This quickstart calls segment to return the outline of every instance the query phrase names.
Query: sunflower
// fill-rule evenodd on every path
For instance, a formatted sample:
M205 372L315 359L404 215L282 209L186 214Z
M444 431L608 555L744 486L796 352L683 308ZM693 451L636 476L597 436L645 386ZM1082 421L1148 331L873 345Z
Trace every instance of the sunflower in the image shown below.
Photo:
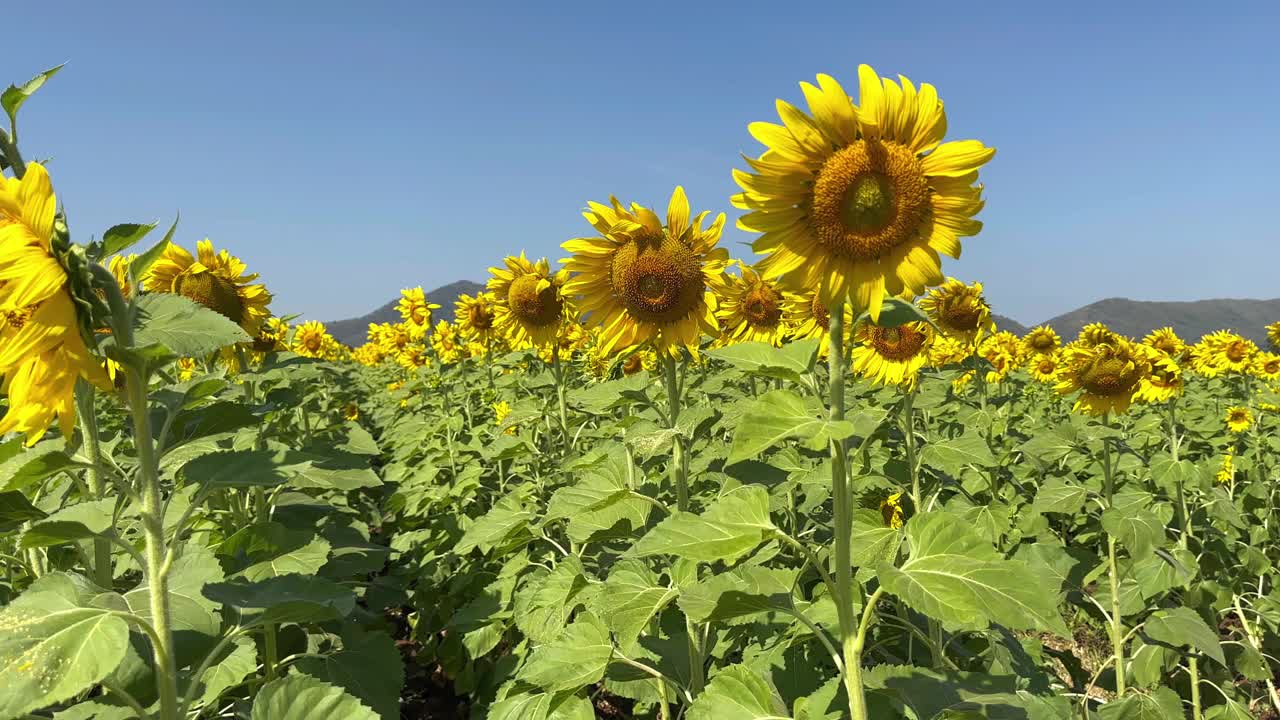
M989 364L989 369L985 376L985 382L993 384L1002 382L1015 370L1020 366L1019 359L1002 347L998 346L992 346L982 355Z
M1095 416L1111 413L1126 413L1143 378L1150 374L1153 350L1113 333L1109 341L1092 345L1082 339L1064 348L1062 366L1058 373L1055 389L1063 396L1080 391L1073 409Z
M739 228L764 234L754 242L755 251L768 255L760 264L765 275L779 278L788 290L818 289L824 305L848 300L859 310L868 309L877 320L882 299L909 290L915 295L943 281L940 254L958 258L961 250L960 237L978 234L982 224L973 218L983 207L977 172L996 152L973 140L942 143L947 123L943 106L933 85L881 79L870 66L859 66L860 105L855 107L843 88L831 76L818 75L818 86L802 83L810 114L780 100L776 103L783 124L751 123L749 132L768 149L757 159L746 158L754 173L734 170L734 178L744 191L733 197L734 206L750 211L738 221Z
M1235 470L1234 465L1234 453L1233 448L1228 448L1224 455L1220 467L1215 476L1216 482L1220 484L1230 484L1234 479Z
M182 382L190 381L195 375L198 370L197 360L193 358L179 358L177 364L179 380Z
M284 351L288 349L287 342L290 326L288 321L275 316L268 318L259 330L252 343L253 352L262 353Z
M430 329L432 321L432 311L441 307L437 304L428 302L422 287L416 287L409 289L402 289L397 308L405 325L415 339L422 339Z
M397 363L403 368L407 370L412 370L430 366L431 362L428 346L423 343L413 342L400 349L395 358Z
M715 288L719 299L716 314L720 326L723 330L725 339L735 342L761 342L780 347L787 333L785 318L785 298L774 281L766 279L752 268L739 263L741 276L726 275L724 281ZM825 319L829 325L829 315L824 308ZM816 318L811 323L817 325Z
M53 253L53 238L57 201L46 169L39 163L32 162L21 180L0 176L0 374L3 378L0 390L8 394L8 409L0 421L0 436L10 432L26 433L28 445L40 440L56 417L63 436L70 437L75 424L74 386L78 377L108 389L112 386L99 360L91 353L81 333L74 300L70 293L67 274Z
M1264 351L1259 351L1253 358L1250 368L1250 373L1257 377L1267 380L1273 380L1280 379L1280 354Z
M965 363L973 354L974 348L969 344L955 338L944 335L937 335L929 350L929 363L931 367L940 368Z
M1114 344L1122 338L1102 322L1096 322L1085 325L1081 330L1076 340L1076 344L1088 347L1095 347L1102 344Z
M150 268L143 282L147 291L181 295L221 314L236 323L252 338L270 315L267 307L273 298L264 286L253 282L259 277L256 273L247 273L245 264L226 250L215 252L212 242L206 239L197 243L197 258L178 245L170 243L159 260Z
M631 376L642 371L652 371L657 368L658 360L657 352L649 348L637 348L626 355L622 362L621 368L624 376Z
M580 310L600 329L605 353L630 348L650 340L659 352L673 354L682 346L696 354L702 332L717 336L716 298L707 285L721 282L729 260L727 251L716 246L722 233L725 217L722 212L706 230L701 226L709 213L703 211L691 219L688 200L682 187L676 188L668 204L666 224L650 209L633 203L628 210L615 198L611 198L611 207L592 202L584 216L600 233L600 237L572 239L562 245L573 257L563 261L574 275L564 288L568 293L580 296Z
M883 327L870 323L863 323L856 329L855 338L859 344L854 347L852 354L852 368L854 372L877 383L902 386L908 389L914 387L919 371L925 364L935 336L934 329L926 322L910 322L897 327Z
M380 348L374 343L366 343L353 350L352 356L355 361L363 365L371 367L379 365L385 358L385 356Z
M495 302L492 293L480 292L473 296L465 294L460 295L455 304L455 323L460 333L471 339L477 340L482 346L496 336L495 327Z
M1280 321L1276 321L1266 326L1268 340L1273 349L1280 350Z
M505 401L499 401L492 404L492 408L495 416L495 423L499 428L503 427L505 421L511 412L511 406ZM502 429L505 434L512 435L516 435L516 427L513 425Z
M1182 395L1184 388L1184 381L1181 367L1168 355L1159 354L1152 360L1150 373L1143 377L1133 399L1139 402L1154 404L1167 402Z
M1245 407L1234 406L1228 408L1225 418L1225 422L1229 431L1236 434L1241 433L1249 429L1253 423L1253 416L1251 410Z
M348 421L353 422L358 420L360 416L359 406L353 402L345 405L343 409L343 418Z
M457 334L457 327L443 320L437 323L431 336L431 345L441 363L451 364L458 362L462 357L464 346Z
M969 286L955 278L948 278L940 287L932 289L918 303L944 335L975 345L984 334L994 331L994 323L991 319L991 308L982 295L983 287L978 281Z
M1193 366L1197 372L1206 377L1215 377L1227 373L1244 373L1248 371L1258 350L1255 343L1231 331L1221 330L1204 336L1192 349Z
M885 528L898 529L902 528L905 523L908 499L904 497L904 493L900 491L888 496L880 502L879 508Z
M129 300L133 295L133 287L129 271L131 265L136 258L136 254L130 254L126 256L115 255L105 264L115 279L124 299Z
M1060 352L1054 352L1037 355L1031 358L1028 368L1030 374L1036 381L1047 384L1053 382L1060 365Z
M1022 340L1022 351L1027 358L1035 355L1051 355L1058 350L1061 345L1061 340L1057 333L1050 327L1042 325L1031 329Z
M1000 353L1007 355L1014 363L1015 367L1020 364L1026 357L1024 353L1024 345L1017 335L1009 331L999 331L990 335L982 341L979 347L979 354L984 356Z
M293 341L292 348L295 353L307 357L318 358L324 356L328 348L330 337L324 324L317 321L308 321L297 328Z
M1186 344L1174 331L1171 327L1164 327L1153 331L1143 338L1142 343L1176 360L1181 359L1187 348Z
M552 274L548 260L543 258L531 263L522 251L519 256L509 256L504 259L505 268L489 267L491 275L487 285L488 291L496 301L494 323L495 329L517 346L528 344L540 347L556 342L566 315L562 289L569 276L567 269Z
M557 341L538 348L538 355L544 363L551 363L553 359L552 352L558 353L560 361L570 361L576 354L585 349L591 337L589 332L576 318L566 317L565 321L562 326Z

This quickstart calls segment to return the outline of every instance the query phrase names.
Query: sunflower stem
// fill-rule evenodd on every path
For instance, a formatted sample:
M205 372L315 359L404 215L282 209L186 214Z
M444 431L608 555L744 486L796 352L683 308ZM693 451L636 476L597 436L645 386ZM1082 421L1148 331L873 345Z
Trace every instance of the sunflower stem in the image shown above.
M1119 591L1119 574L1115 538L1109 534L1107 538L1108 554L1108 572L1110 585L1112 612L1111 636L1115 661L1116 692L1117 698L1122 698L1126 691L1126 683L1124 649L1124 640L1125 636ZM1110 438L1103 437L1103 446L1104 489L1107 508L1112 507L1114 491L1114 475L1112 466ZM1102 423L1105 428L1111 428L1109 414L1104 414Z
M3 129L0 129L0 152L5 156L13 171L15 178L21 180L25 174L26 165L16 145L17 138L15 126L12 139Z
M75 396L85 451L90 465L87 471L88 487L93 500L101 500L105 495L105 482L102 471L102 453L96 415L94 387L80 379L76 385ZM96 585L110 591L113 583L113 571L110 539L95 538L93 544L94 548L93 561L93 577Z
M552 343L552 359L551 363L556 389L558 411L563 441L563 448L566 455L572 450L572 441L567 416L567 399L563 365L560 361L559 342Z

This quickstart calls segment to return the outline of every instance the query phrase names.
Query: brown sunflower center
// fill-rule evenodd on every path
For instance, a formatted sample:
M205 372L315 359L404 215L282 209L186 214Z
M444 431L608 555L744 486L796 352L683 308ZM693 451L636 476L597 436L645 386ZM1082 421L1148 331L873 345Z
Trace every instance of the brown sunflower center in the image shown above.
M307 333L303 339L303 344L306 349L312 352L318 352L321 348L323 344L323 338L317 333Z
M489 330L492 326L494 318L492 311L486 303L471 303L467 309L468 321L471 326L479 330Z
M1120 356L1108 355L1097 359L1084 369L1081 378L1081 385L1088 393L1106 397L1115 397L1131 394L1141 378L1141 372L1135 363L1131 362Z
M1040 361L1037 367L1039 373L1043 375L1048 375L1053 374L1056 370L1056 362L1051 359L1045 359Z
M943 325L958 331L972 331L978 328L982 318L982 309L976 303L967 300L959 303L949 303L943 306L940 313L940 320Z
M742 300L742 309L748 323L755 328L772 329L777 327L782 317L782 309L780 303L780 298L776 290L765 285L757 285L748 291Z
M822 302L819 294L815 293L811 302L811 310L812 316L818 324L824 330L828 330L830 325L830 313L828 309Z
M416 325L421 326L430 322L430 310L424 305L414 304L410 311L410 320Z
M926 333L909 325L893 327L884 327L872 326L870 334L871 343L878 354L890 360L899 361L907 360L917 356L925 344L927 337Z
M511 311L520 322L540 327L551 324L561 319L562 300L558 297L555 286L549 284L539 291L538 285L541 278L531 273L514 278L509 288L507 301Z
M705 287L700 263L692 250L676 240L664 237L650 240L634 240L620 247L614 254L611 270L611 283L614 291L627 311L642 321L657 323L673 323L688 317L702 299Z
M1048 334L1033 335L1030 341L1030 345L1034 350L1041 351L1054 349L1056 345L1054 338Z
M1247 346L1243 341L1235 340L1230 343L1227 348L1225 353L1227 357L1231 362L1236 363L1243 361L1248 355L1248 350Z
M626 358L623 364L622 368L624 375L629 376L639 372L643 367L643 360L638 353L633 353Z
M906 147L893 142L859 140L835 153L825 161L814 182L810 222L817 238L828 252L849 260L868 261L880 258L919 235L921 229L931 218L930 187L914 153Z
M245 317L245 308L234 283L211 272L202 271L191 273L185 273L178 276L174 282L175 292L220 314L238 324L242 323Z

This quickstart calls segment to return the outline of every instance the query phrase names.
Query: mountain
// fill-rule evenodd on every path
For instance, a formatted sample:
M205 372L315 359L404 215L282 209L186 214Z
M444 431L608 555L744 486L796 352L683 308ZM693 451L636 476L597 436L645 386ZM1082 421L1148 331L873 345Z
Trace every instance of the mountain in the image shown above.
M996 314L992 314L992 318L998 331L1010 331L1018 335L1025 335L1030 328L1006 316Z
M369 325L386 322L399 322L401 318L397 308L399 296L386 304L366 315L356 318L327 322L326 326L331 335L341 342L352 347L360 345L365 342ZM435 289L426 294L426 299L441 306L440 310L436 311L438 317L452 318L455 302L459 295L466 294L473 295L483 290L485 286L479 283L462 280Z
M1170 325L1181 338L1189 342L1198 341L1204 334L1221 329L1232 330L1266 347L1266 325L1280 319L1280 299L1263 300L1241 299L1216 299L1182 302L1137 301L1124 298L1108 298L1055 317L1043 323L1052 327L1066 340L1074 339L1083 326L1092 322L1105 322L1111 329L1134 338L1140 338L1155 329Z

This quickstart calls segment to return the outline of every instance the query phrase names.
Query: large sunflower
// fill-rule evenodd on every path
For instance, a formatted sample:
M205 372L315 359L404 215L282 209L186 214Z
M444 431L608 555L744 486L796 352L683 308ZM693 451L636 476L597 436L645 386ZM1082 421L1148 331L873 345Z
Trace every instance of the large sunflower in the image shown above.
M704 211L691 219L689 204L683 188L677 186L668 204L666 224L650 209L633 203L628 210L615 198L611 198L611 207L592 202L584 217L601 233L600 237L572 239L562 246L574 255L563 262L574 275L564 287L567 293L580 296L579 308L589 322L602 328L600 339L605 352L623 350L651 340L657 351L671 353L684 346L696 353L702 332L719 333L714 311L717 301L707 285L720 282L729 259L727 251L716 246L722 233L725 217L722 213L704 230L702 226L708 214Z
M505 268L491 267L487 288L496 301L494 324L496 331L506 336L516 347L531 344L539 348L557 341L566 313L562 289L569 275L568 269L553 273L546 258L531 263L522 251L519 256L509 256L504 259Z
M1059 371L1055 388L1060 394L1067 395L1080 392L1073 409L1097 416L1109 413L1126 413L1143 379L1151 373L1154 350L1114 334L1109 340L1096 344L1080 341L1064 347L1062 366Z
M983 296L983 285L979 282L968 285L954 278L948 278L940 287L931 289L918 303L944 335L975 345L984 334L994 331L994 323L991 318L991 308Z
M982 224L972 218L983 208L982 187L976 184L978 171L996 152L975 139L942 143L947 124L943 104L933 86L879 78L870 66L859 66L860 106L855 107L843 88L831 77L819 74L817 86L801 83L810 110L809 114L779 99L777 106L782 124L755 122L748 129L768 149L757 159L746 158L754 172L734 170L734 178L744 191L732 197L735 206L750 211L737 221L741 229L764 233L752 246L767 257L759 264L766 275L780 278L787 289L818 289L825 305L848 299L858 309L868 308L877 319L882 299L909 291L915 295L943 281L940 254L959 258L962 236L976 235Z
M1143 377L1133 399L1137 401L1152 404L1164 403L1182 395L1184 388L1184 381L1181 368L1172 357L1161 354L1152 360L1150 373Z
M719 304L716 313L720 325L724 330L726 336L736 342L762 342L780 347L787 333L784 296L774 281L766 279L752 268L740 263L740 276L725 275L725 281L717 289Z
M474 296L461 294L455 304L455 316L456 326L460 333L471 339L479 341L481 345L486 344L497 335L495 331L495 300L492 293L480 292Z
M1257 377L1267 380L1272 380L1280 379L1280 354L1264 351L1260 351L1253 358L1250 369L1250 373Z
M1257 345L1252 341L1228 330L1221 330L1204 336L1192 351L1196 371L1207 377L1213 377L1227 373L1247 373L1258 351Z
M1228 429L1231 433L1238 434L1247 430L1253 425L1253 416L1251 411L1248 407L1232 406L1227 409L1225 420Z
M854 372L877 383L902 386L908 388L914 387L919 372L929 357L929 351L934 339L934 330L929 324L921 322L911 322L895 327L883 327L870 323L865 323L858 327L855 338L860 343L854 347L852 354L852 368Z
M1031 329L1022 340L1022 351L1027 358L1036 355L1050 355L1056 352L1062 344L1059 335L1050 327L1042 325Z
M169 293L181 295L221 314L236 323L251 337L256 336L259 329L270 315L267 307L273 298L263 284L253 282L259 277L256 273L246 273L247 267L239 258L230 255L226 249L215 252L212 242L207 239L198 242L196 258L180 246L171 243L166 248L162 256L150 269L143 282L146 291Z
M397 309L401 316L403 321L415 339L422 339L431 328L432 320L432 311L440 308L438 304L427 302L422 286L408 289L402 289L400 299L397 305Z
M21 180L0 176L0 376L4 376L0 388L8 397L8 410L0 421L0 435L15 431L26 434L30 445L39 440L56 417L63 435L70 437L75 423L74 386L80 376L105 388L112 387L99 361L91 353L82 336L75 306L69 291L67 274L53 254L53 231L57 202L48 174L41 164L32 162Z

